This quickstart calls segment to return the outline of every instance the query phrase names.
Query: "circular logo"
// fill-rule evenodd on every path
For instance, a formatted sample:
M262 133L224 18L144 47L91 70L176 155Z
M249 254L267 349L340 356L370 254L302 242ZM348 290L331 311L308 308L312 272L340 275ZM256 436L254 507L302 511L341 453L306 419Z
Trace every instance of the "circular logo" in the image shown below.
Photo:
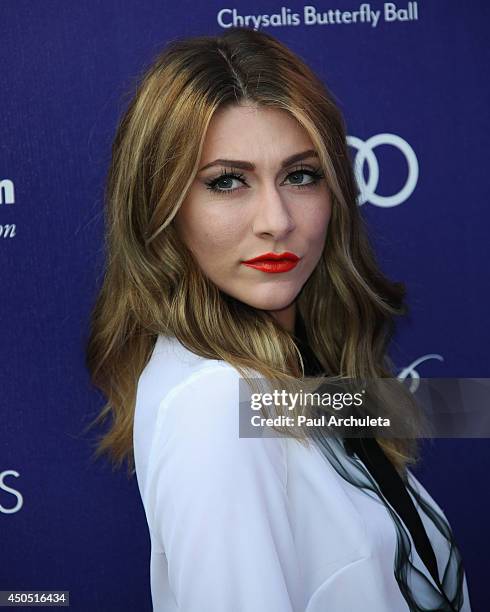
M387 208L396 206L407 200L414 190L417 183L419 171L418 162L414 150L404 139L397 135L388 133L384 133L373 136L365 141L353 136L347 136L347 143L358 150L354 162L354 170L359 188L359 205L369 202L374 205ZM399 192L390 196L383 196L376 193L379 176L379 165L373 149L383 144L395 146L405 157L408 167L408 175L405 184ZM368 181L364 180L363 169L365 161L368 167Z

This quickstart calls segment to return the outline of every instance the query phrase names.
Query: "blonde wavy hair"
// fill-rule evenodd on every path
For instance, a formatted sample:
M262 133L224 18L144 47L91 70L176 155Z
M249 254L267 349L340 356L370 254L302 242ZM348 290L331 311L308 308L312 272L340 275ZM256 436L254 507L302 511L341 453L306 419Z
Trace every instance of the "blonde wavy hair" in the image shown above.
M394 330L394 317L407 313L404 285L387 280L377 265L357 203L358 190L346 142L344 118L327 88L301 59L271 35L244 28L234 28L219 36L203 36L170 42L138 80L136 91L117 128L105 190L106 258L103 281L93 309L85 359L93 383L108 400L89 428L110 418L110 428L97 440L95 456L107 453L115 469L127 460L129 474L134 474L133 421L138 380L152 352L158 334L175 336L189 350L208 359L225 360L245 376L250 369L271 381L285 385L304 377L302 359L292 336L269 315L225 294L204 276L188 248L176 233L173 220L196 176L207 128L215 112L226 105L251 104L285 110L305 128L314 145L332 197L332 213L322 258L297 297L297 308L305 323L308 342L325 371L337 376L357 378L395 377L386 351ZM399 471L419 459L415 436L410 438L378 440Z

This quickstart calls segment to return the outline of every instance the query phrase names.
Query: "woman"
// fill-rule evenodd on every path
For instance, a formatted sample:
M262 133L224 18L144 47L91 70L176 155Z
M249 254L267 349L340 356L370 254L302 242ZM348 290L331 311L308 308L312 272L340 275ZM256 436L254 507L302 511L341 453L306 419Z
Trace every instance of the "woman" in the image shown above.
M109 399L97 422L112 415L111 427L101 441L97 453L108 452L117 466L127 458L130 471L134 465L151 535L151 589L155 611L271 612L471 610L461 559L444 514L407 467L418 459L413 439L345 440L318 435L309 441L298 436L247 438L238 437L238 379L253 373L286 386L321 373L343 377L394 377L386 352L396 316L406 312L403 286L386 279L377 267L359 213L356 186L346 144L345 125L331 94L301 60L271 35L237 27L218 37L200 37L171 43L146 72L117 131L107 186L107 270L94 312L87 361L93 380Z

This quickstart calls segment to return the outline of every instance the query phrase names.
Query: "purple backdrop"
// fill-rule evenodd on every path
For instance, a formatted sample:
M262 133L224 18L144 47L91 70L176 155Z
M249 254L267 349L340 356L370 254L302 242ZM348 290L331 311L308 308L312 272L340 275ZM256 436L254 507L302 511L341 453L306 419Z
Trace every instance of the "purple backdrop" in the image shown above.
M362 211L368 221L382 266L392 278L407 282L412 316L400 325L391 353L400 370L412 366L421 377L489 377L488 274L488 173L484 144L488 131L488 37L489 3L481 2L436 1L396 3L372 2L323 1L315 4L237 1L233 4L124 0L54 1L3 0L0 10L2 68L1 106L0 245L2 256L1 317L2 429L0 435L0 523L3 551L0 561L0 589L70 590L73 610L98 612L151 610L149 587L149 538L135 480L128 482L124 473L113 474L105 463L90 463L91 448L81 430L103 405L103 398L90 387L83 354L89 315L100 280L103 262L102 188L117 120L124 107L123 92L170 38L223 32L231 24L255 26L276 36L307 60L333 91L346 117L353 157L364 158ZM487 548L489 543L487 466L490 459L488 439L427 442L424 465L416 473L448 515L463 555L474 612L489 610Z

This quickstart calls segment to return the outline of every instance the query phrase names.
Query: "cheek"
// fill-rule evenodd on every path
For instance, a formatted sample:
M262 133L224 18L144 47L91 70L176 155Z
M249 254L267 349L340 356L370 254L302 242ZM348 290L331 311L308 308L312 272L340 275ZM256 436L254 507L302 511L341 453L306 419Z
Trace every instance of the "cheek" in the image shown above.
M302 221L303 230L311 242L319 241L323 241L326 236L327 231L331 216L331 206L329 201L326 207L324 203L313 206L309 214L303 216Z
M245 221L231 207L227 208L226 203L213 203L213 206L202 206L198 209L192 206L182 211L180 226L187 245L195 252L208 260L218 254L222 255L227 252L236 250L244 231Z

